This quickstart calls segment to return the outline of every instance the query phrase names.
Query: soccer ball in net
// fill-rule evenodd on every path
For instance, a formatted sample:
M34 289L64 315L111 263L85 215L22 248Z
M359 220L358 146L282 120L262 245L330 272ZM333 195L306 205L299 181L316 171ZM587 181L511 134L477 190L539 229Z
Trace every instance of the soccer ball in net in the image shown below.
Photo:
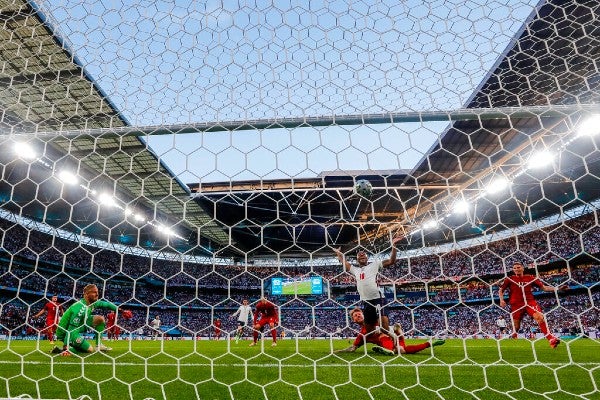
M357 181L354 187L356 193L361 196L366 197L367 197L371 196L372 192L372 184L367 180L362 179Z

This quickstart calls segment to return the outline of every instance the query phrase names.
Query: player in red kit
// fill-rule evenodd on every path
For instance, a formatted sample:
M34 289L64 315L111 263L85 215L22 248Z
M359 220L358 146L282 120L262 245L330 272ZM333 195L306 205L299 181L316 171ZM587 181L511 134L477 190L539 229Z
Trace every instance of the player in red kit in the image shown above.
M271 329L271 335L273 339L272 346L277 346L277 337L276 326L278 323L278 315L276 306L264 297L259 300L256 306L256 310L254 314L254 323L253 342L249 346L255 346L257 342L259 331L263 331L264 327L268 324Z
M508 277L504 280L499 289L500 307L506 307L506 302L504 296L505 291L509 290L509 297L508 302L510 306L514 330L512 337L516 338L521 325L521 321L525 313L529 315L534 319L549 342L550 346L555 349L561 341L549 332L546 320L541 308L534 298L533 293L533 287L537 287L542 290L548 292L556 292L557 288L546 285L538 278L529 274L524 274L524 268L523 264L519 262L515 262L512 267L514 275ZM558 289L562 290L569 287L562 286Z
M388 334L375 330L367 335L367 326L371 326L366 324L363 312L360 308L355 308L350 313L352 320L361 327L360 333L356 338L353 344L347 348L334 351L335 353L344 352L353 352L365 343L365 337L367 343L375 344L372 350L378 353L388 355L394 355L399 353L404 354L414 354L432 346L437 346L445 344L445 340L437 340L432 343L426 342L414 345L406 345L404 336L399 325L395 325L395 334L399 340L396 346L394 339Z
M55 334L60 317L64 312L62 305L58 304L58 300L57 296L52 296L50 302L46 303L42 309L36 314L32 317L35 319L46 313L45 327L43 331L51 344L54 344L54 340Z
M214 330L215 340L219 340L221 335L221 321L218 317L214 322L214 326L215 328Z
M116 314L115 312L111 310L107 315L107 321L106 325L107 331L107 335L109 340L116 340L119 338L120 334L120 328L119 326L115 324L116 320Z

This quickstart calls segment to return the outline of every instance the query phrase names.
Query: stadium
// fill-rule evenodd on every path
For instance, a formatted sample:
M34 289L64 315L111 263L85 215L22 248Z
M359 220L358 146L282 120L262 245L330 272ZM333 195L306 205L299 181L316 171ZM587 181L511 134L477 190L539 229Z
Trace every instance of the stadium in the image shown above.
M0 0L1 42L0 101L0 398L71 399L384 399L591 399L600 397L600 150L600 69L600 4L592 0L412 1L208 2L152 0L143 5L69 0ZM360 251L373 260L391 260L376 276L384 314L401 326L408 345L429 344L416 354L379 354L370 342L351 352L341 352L363 335L349 313L362 305L356 278L343 264L356 263ZM64 311L86 299L89 285L97 285L100 303L114 306L114 327L105 327L108 310L92 310L102 318L83 325L81 340L110 351L77 351L66 348L47 330L52 296ZM532 293L544 317L542 323L530 313L515 331L510 306L504 306L504 288L517 262L541 285ZM264 296L276 306L277 319L272 338L267 329L258 334L247 326L239 338L237 313L246 299L255 312Z

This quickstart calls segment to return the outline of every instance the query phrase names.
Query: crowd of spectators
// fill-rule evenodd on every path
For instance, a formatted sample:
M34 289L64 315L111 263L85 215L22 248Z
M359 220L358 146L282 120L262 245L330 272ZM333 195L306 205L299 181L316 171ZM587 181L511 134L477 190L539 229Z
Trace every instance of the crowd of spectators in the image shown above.
M174 327L189 334L210 335L213 320L220 317L225 332L235 331L236 322L228 318L244 297L256 302L274 276L301 276L318 275L323 277L326 291L323 295L292 298L280 297L274 299L281 309L281 326L293 334L312 336L345 335L352 331L346 312L358 302L353 277L336 264L294 265L289 263L283 266L265 261L258 264L206 264L129 254L84 245L37 231L0 219L1 248L0 255L1 302L0 313L0 330L3 334L27 331L40 326L40 321L30 321L45 296L55 294L67 305L81 296L83 286L95 282L110 301L128 306L134 310L134 318L122 324L125 331L149 330L149 322L157 313L161 315L164 327ZM415 335L429 333L463 336L494 334L496 316L507 312L497 306L497 289L513 261L522 261L550 285L568 284L573 291L560 297L542 296L539 300L546 310L551 327L557 330L568 328L583 332L599 325L600 235L596 212L590 214L510 238L441 253L402 258L381 272L379 283L384 287L390 320L402 322L406 331ZM536 329L525 324L523 330Z
M400 322L408 336L418 336L429 335L459 337L494 337L498 334L496 321L501 314L510 322L508 311L492 303L469 305L459 304L448 307L426 303L412 308L397 302L390 302L384 309L392 322ZM151 331L150 322L156 315L160 315L165 335L173 328L185 335L209 337L214 333L213 321L217 318L221 318L223 331L234 334L238 322L230 318L235 307L205 308L180 307L180 309L164 307L135 307L132 319L119 321L125 335L141 330L147 334ZM305 307L280 306L280 328L285 330L292 336L352 336L349 331L356 333L348 317L349 308L341 306ZM600 292L586 292L562 297L558 300L553 297L540 298L538 301L546 313L550 329L554 332L569 332L588 333L592 330L600 329L600 314L594 305L600 303ZM3 302L2 313L0 317L0 334L20 335L25 329L34 334L44 326L42 319L34 320L30 317L42 306L39 302L32 305L14 299ZM530 319L525 319L521 328L523 333L535 332L538 326Z

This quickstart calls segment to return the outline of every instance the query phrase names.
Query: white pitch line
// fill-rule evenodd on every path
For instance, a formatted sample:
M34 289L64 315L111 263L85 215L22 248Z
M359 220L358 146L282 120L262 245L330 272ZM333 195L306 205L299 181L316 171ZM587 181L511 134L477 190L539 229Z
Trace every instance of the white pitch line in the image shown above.
M457 366L461 367L470 366L481 366L496 367L500 366L521 367L535 366L546 367L563 367L568 365L587 366L599 367L600 363L587 362L583 363L529 363L525 364L505 363L479 364L475 363L471 364L466 364L462 363L456 364L395 364L391 363L369 364L359 364L350 362L346 364L319 364L315 365L307 364L280 364L250 363L246 364L242 363L226 364L212 363L155 363L101 362L91 361L87 363L92 365L117 366L165 367L259 367L303 368L344 367L379 367L383 366L390 367L448 367ZM4 364L9 365L19 365L23 364L32 365L49 365L49 362L41 361L6 361L0 360L0 365ZM60 362L52 361L56 365L81 365L81 363L86 361L82 359L80 362Z

